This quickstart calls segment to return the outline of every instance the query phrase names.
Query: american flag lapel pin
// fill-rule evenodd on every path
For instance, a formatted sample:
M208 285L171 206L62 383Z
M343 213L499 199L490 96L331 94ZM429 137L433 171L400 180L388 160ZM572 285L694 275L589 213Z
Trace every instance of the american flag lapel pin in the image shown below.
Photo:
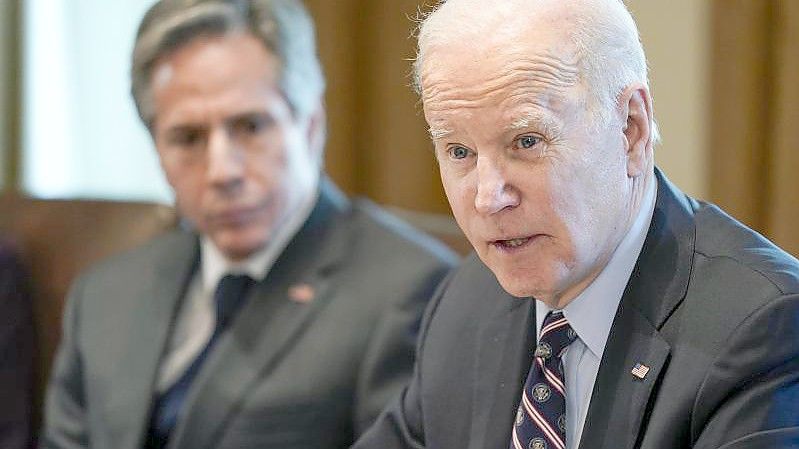
M298 303L306 304L312 302L316 296L316 292L313 286L307 283L302 283L291 286L288 291L288 295L291 300Z
M631 373L634 376L639 379L643 380L646 376L648 373L650 369L650 367L639 362L632 368Z

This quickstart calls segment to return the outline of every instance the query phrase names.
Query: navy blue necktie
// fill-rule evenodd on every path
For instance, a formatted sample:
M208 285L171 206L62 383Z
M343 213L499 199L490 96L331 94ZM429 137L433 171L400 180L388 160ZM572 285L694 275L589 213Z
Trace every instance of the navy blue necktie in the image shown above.
M214 295L214 300L216 308L216 323L214 331L207 344L178 380L161 395L157 398L153 406L151 422L145 446L146 449L158 449L166 447L170 435L176 424L190 386L217 340L226 328L245 297L248 290L255 281L247 275L226 275L219 282Z
M510 449L566 449L565 385L561 358L567 347L577 338L575 333L561 312L550 311L544 319L538 344L535 351L535 356L524 387L521 401L517 413L509 446Z

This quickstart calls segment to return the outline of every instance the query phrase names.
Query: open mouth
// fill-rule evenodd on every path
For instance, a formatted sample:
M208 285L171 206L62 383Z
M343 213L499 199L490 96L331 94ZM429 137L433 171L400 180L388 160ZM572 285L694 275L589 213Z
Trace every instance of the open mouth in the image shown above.
M500 249L508 251L518 249L525 246L534 239L531 235L530 237L525 237L503 240L496 240L491 243L494 246Z

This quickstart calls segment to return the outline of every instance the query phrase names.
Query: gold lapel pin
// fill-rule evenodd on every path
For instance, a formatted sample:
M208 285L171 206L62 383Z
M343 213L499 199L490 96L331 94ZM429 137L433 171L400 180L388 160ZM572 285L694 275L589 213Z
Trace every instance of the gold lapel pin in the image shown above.
M634 376L639 379L644 379L650 370L650 367L647 366L639 362L632 368L631 373Z

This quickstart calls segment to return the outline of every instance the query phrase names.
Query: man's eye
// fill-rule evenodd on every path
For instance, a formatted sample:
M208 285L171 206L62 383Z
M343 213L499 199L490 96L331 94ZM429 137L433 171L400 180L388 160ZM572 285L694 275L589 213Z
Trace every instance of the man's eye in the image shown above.
M258 132L262 129L262 122L258 120L254 119L248 119L244 120L239 120L234 123L234 128L235 132L245 134L254 134Z
M540 137L532 135L527 135L521 137L517 139L517 145L516 143L517 148L524 149L529 149L537 145L541 141Z
M461 146L453 146L449 151L452 158L457 159L462 159L466 158L469 154L469 150Z
M240 117L232 123L233 132L240 135L254 135L264 131L275 123L273 119L265 115L251 115L253 116Z
M202 143L204 139L203 133L197 130L180 130L170 134L169 139L170 144L176 146L184 148L192 148L196 147Z

